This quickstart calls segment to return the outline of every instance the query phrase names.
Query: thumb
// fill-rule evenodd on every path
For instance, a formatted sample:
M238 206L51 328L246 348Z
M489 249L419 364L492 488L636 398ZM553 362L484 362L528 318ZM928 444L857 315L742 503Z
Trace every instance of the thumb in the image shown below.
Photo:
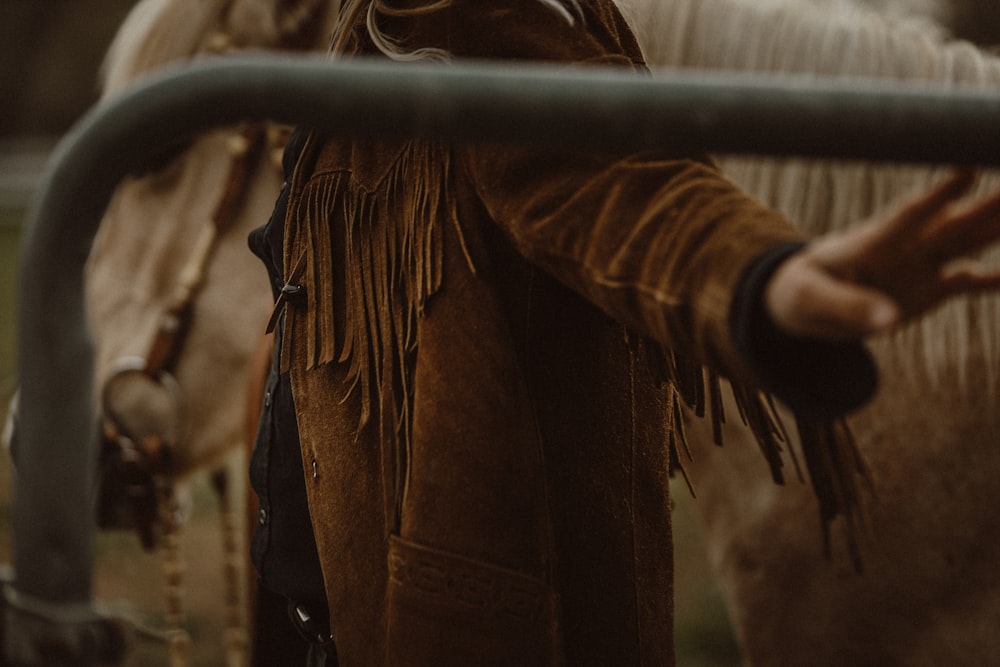
M831 341L855 340L891 329L901 320L901 311L894 301L880 291L865 286L835 278L819 267L792 259L776 272L765 292L765 305L775 324L789 334Z

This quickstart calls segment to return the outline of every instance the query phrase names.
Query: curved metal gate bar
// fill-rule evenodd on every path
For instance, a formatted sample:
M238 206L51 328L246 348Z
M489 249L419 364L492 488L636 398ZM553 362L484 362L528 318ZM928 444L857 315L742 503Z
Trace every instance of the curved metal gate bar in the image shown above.
M96 434L91 393L91 344L86 332L82 290L82 269L101 217L118 180L163 148L199 131L238 120L267 118L312 126L340 135L385 135L473 141L531 142L583 149L655 149L983 164L1000 164L1000 95L883 83L864 85L677 73L654 78L617 69L473 64L423 65L260 55L207 59L150 77L130 92L85 116L57 147L30 218L21 256L18 350L21 401L16 496L13 520L15 581L7 586L7 636L22 636L14 651L27 651L36 627L22 621L33 613L61 626L88 622L91 596L93 520L91 502Z

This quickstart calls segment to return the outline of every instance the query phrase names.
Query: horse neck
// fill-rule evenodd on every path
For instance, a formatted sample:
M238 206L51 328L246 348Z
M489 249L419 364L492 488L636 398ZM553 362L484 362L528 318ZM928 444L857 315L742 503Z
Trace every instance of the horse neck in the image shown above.
M630 18L649 63L654 67L679 67L784 73L811 76L918 78L955 83L985 83L978 69L989 69L994 66L966 44L946 41L946 31L920 14L882 13L848 0L817 0L812 3L792 0L618 0L623 12ZM972 71L949 71L967 58L974 60Z
M786 0L620 0L626 16L630 17L651 68L692 68L849 79L886 79L934 82L938 84L992 88L1000 84L1000 59L986 55L965 42L947 40L943 31L922 17L886 16L844 0L830 0L815 4ZM725 174L753 195L777 209L811 235L843 229L882 209L895 199L939 179L941 170L926 166L874 165L869 163L722 157L718 160ZM877 345L881 357L917 376L914 381L938 381L944 379L966 391L973 363L994 367L1000 360L1000 296L957 299ZM985 172L979 187L980 192L1000 186L1000 172ZM991 264L1000 264L1000 252L994 250L985 256ZM989 377L987 390L993 392L993 379Z

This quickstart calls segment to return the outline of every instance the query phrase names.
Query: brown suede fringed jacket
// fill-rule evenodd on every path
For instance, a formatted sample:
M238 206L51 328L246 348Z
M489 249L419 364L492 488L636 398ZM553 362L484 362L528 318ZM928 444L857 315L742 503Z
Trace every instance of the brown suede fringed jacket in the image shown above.
M287 305L282 362L290 371L309 504L339 660L343 667L403 666L672 665L672 566L668 476L682 402L708 413L718 403L718 375L727 375L778 476L781 463L778 431L754 374L734 344L730 319L734 293L755 258L801 237L784 219L736 190L705 158L651 154L614 155L543 151L531 148L402 142L323 140L316 134L308 140L292 181L284 244L285 281L304 287L305 301ZM419 17L388 11L431 3L394 1L375 14L383 31L407 50L433 46L457 58L516 59L644 67L638 46L611 0L582 0L573 22L539 0L459 0ZM810 463L827 517L853 503L850 452L831 427L807 430L816 453ZM356 53L375 53L359 25Z

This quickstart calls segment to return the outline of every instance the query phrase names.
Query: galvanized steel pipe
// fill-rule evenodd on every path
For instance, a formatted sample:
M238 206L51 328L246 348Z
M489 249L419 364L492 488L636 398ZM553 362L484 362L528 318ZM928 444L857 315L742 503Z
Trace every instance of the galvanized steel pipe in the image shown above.
M14 529L16 590L56 604L87 604L91 595L95 416L91 396L91 343L86 332L82 287L83 266L106 205L120 179L162 149L207 128L246 119L268 119L312 126L336 135L414 137L460 141L525 142L580 149L648 149L977 164L1000 164L1000 98L997 94L878 82L868 85L683 73L651 77L615 69L484 64L424 65L306 57L244 56L206 59L149 78L129 92L87 114L56 148L30 218L21 257L18 350L21 408Z

